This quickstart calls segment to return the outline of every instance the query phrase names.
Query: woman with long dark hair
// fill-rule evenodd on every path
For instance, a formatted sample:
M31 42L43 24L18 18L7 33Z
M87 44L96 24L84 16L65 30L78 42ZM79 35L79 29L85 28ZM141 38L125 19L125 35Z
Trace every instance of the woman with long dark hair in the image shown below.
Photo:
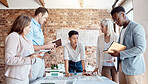
M32 42L26 39L25 36L25 35L29 33L31 24L31 19L27 16L21 15L17 17L12 26L12 28L8 36L6 37L5 42L5 72L6 80L6 84L29 84L29 76L31 76L31 64L35 62L34 58L43 53L32 54L34 55L28 56L33 53L34 53L34 50Z

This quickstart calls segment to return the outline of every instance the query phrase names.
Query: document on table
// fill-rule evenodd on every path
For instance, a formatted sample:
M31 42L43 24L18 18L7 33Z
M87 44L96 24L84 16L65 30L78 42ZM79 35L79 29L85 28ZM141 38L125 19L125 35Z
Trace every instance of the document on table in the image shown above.
M37 81L33 83L30 84L116 84L116 83L105 77L95 76L88 76L90 77L86 76L80 75L82 76L77 75L75 76L68 77L60 76L48 76L44 78L41 80Z

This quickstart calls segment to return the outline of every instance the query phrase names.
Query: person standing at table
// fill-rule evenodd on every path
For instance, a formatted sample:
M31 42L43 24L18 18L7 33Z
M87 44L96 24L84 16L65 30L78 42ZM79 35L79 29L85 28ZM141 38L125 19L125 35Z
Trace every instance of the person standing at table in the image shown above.
M120 33L119 40L118 42L121 44L126 46L126 49L124 51L120 51L114 50L113 49L114 53L111 53L109 54L115 57L118 57L119 75L119 83L122 84L142 84L143 76L144 73L146 72L145 67L144 55L142 54L145 52L146 46L145 32L143 27L141 25L130 20L128 18L123 7L119 6L112 9L111 14L114 21L118 26L122 27L122 29Z
M55 48L55 44L49 41L50 42L44 43L44 37L43 33L41 29L41 25L47 20L48 16L48 11L47 9L43 7L40 7L36 9L34 17L30 20L32 21L31 24L31 30L26 36L26 38L32 41L33 43L33 44L35 51L43 50L47 49L51 49ZM32 78L30 79L30 83L31 83L36 80L43 77L45 70L45 66L44 59L38 58L36 58L36 62L32 67ZM43 58L43 55L42 56Z
M83 72L83 75L90 75L86 73L85 66L85 49L83 45L83 44L78 41L79 37L79 33L77 31L73 30L72 30L68 33L70 42L64 46L64 52L63 52L65 63L65 76L69 77L70 75L71 77L72 73L79 72Z
M107 50L107 47L108 49L110 45L113 41L117 42L118 38L118 35L114 32L113 23L110 19L103 19L100 24L101 28L101 30L103 34L99 35L98 38L97 44L96 55L96 67L92 73L92 74L96 72L97 72L98 75L98 69L100 74L101 72L101 75L106 77L116 82L118 82L118 74L115 67L114 62L117 61L114 57L111 57L111 55L104 53L103 54L103 50Z
M21 15L17 17L12 26L12 28L8 36L6 37L5 42L5 72L6 80L6 84L29 84L29 77L31 74L31 65L35 62L35 58L39 55L44 53L37 53L30 56L29 55L35 52L34 51L34 50L32 42L26 39L25 35L29 33L31 25L31 19L27 16Z

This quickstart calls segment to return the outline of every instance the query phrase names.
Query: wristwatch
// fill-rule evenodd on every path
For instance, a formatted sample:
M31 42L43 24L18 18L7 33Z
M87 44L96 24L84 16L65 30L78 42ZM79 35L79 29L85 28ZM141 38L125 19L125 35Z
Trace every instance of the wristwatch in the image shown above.
M83 72L86 72L86 69L84 69Z

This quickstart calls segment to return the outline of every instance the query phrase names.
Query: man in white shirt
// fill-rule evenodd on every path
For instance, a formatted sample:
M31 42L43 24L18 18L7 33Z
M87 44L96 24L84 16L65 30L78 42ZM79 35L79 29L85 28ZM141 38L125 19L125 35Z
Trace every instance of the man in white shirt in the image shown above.
M90 74L86 74L85 65L85 61L84 63L85 59L85 50L83 44L78 42L79 35L77 31L73 30L72 30L68 33L70 42L64 46L64 51L63 55L64 53L65 67L65 76L68 77L72 75L72 73L77 72L83 72L83 75L88 75Z

